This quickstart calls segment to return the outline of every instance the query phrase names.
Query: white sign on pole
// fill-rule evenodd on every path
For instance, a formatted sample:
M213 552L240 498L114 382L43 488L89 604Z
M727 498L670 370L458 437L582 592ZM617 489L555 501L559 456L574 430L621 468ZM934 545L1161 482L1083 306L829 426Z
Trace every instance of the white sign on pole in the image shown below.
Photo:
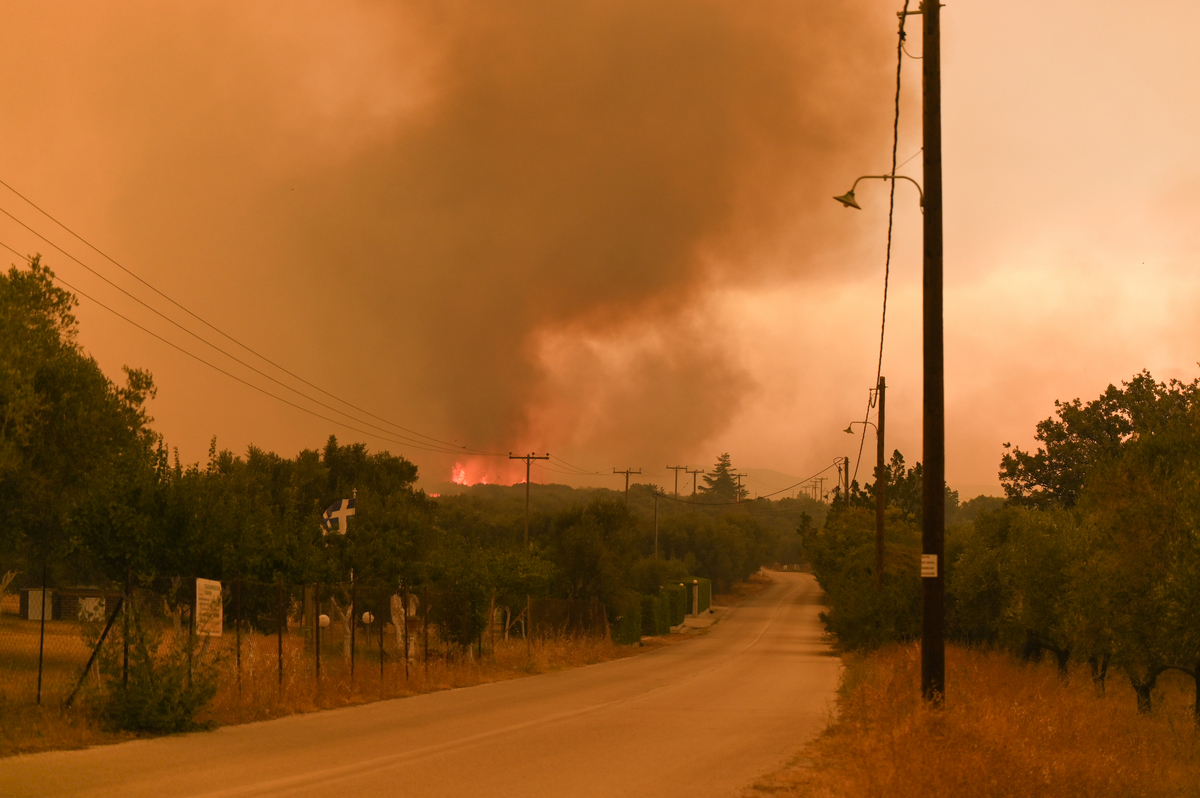
M197 636L218 637L222 635L223 623L222 590L220 581L196 578L195 631Z
M935 554L921 554L921 578L936 578L938 575L938 556Z

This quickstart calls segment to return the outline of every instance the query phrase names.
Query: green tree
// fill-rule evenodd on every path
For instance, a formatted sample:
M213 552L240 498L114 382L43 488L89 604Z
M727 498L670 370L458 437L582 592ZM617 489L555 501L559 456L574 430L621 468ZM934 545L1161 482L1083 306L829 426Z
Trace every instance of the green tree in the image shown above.
M1077 398L1069 402L1055 401L1057 418L1048 418L1037 424L1035 437L1042 445L1031 453L1004 443L1007 450L1001 461L1000 477L1010 503L1041 508L1056 506L1071 507L1075 505L1091 472L1099 465L1116 457L1127 443L1152 427L1168 405L1179 406L1194 394L1200 381L1186 384L1173 380L1168 384L1155 382L1148 371L1143 371L1118 388L1110 384L1100 397L1085 404Z
M144 404L155 392L149 373L127 368L125 387L114 385L77 343L76 297L55 285L53 272L34 256L27 269L14 267L0 277L0 504L6 517L0 536L6 550L23 552L28 566L74 554L77 564L90 552L115 571L132 559L145 559L152 547L153 525L147 521L156 503L157 469L162 459L158 437L149 430ZM70 574L80 578L94 574Z
M713 470L703 476L705 485L699 488L700 492L707 500L715 502L733 502L738 501L746 496L746 489L739 489L729 453L722 453L718 458Z

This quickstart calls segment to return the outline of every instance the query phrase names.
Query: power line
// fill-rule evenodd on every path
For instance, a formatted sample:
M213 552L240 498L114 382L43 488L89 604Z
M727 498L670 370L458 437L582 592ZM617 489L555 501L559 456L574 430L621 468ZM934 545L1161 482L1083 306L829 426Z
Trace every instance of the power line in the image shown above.
M154 332L74 286L57 275L52 273L52 279L76 294L80 295L156 339L195 360L269 397L316 417L350 430L396 444L426 451L441 453L459 453L454 451L436 448L375 433L355 427L340 420L329 417L286 399L246 380L212 363ZM1 247L28 261L32 259L0 241Z
M759 496L758 498L768 498L789 491L802 485L816 478L835 467L835 464L830 464L813 475L803 480L776 491ZM680 499L664 494L663 498L677 503L701 506L732 506L740 504L751 504L753 503L735 502L705 502Z
M898 129L900 110L901 84L905 37L905 23L908 13L909 0L905 0L902 11L899 15L899 24L897 48L896 88L894 98L894 111L891 179L889 183L889 206L881 321L880 341L875 384L878 385L882 372L882 362L884 350L887 305L892 247L894 215L894 207L898 146ZM864 423L860 441L859 453L855 463L853 478L856 479L865 443L866 427ZM865 422L874 403L874 398L869 400L864 418Z
M96 246L0 178L0 184L55 223L64 230L154 292L223 337L280 371L342 404L390 426L431 442L457 451L484 456L503 456L498 452L489 452L456 445L405 427L343 399L282 366L211 323L144 279ZM2 213L106 283L165 320L229 358L290 391L330 410L382 431L387 431L310 396L265 373L233 355L177 322L115 283L1 207Z

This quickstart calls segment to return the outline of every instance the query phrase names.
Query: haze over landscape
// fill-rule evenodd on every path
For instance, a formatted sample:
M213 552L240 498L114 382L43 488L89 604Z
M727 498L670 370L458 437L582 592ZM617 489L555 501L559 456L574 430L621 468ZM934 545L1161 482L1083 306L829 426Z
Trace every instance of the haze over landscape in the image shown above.
M706 467L724 450L741 466L804 477L857 448L843 428L862 413L877 361L887 195L884 183L861 184L861 213L831 202L859 176L889 169L895 24L891 5L654 0L473 8L438 2L166 5L146 3L8 5L3 33L4 180L165 293L261 353L359 407L448 442L490 451L548 451L587 470L644 467L647 480L670 486L666 462ZM944 16L947 481L966 495L1000 492L996 468L1004 441L1026 446L1057 398L1088 397L1146 367L1158 379L1194 379L1200 329L1196 183L1200 6L1166 1L1137 16L1117 2L1021 3L960 5ZM447 480L459 460L479 480L520 481L520 464L423 451L330 425L218 374L83 299L80 340L112 377L127 363L155 374L154 425L187 463L205 459L210 438L237 452L252 444L286 454L322 444L329 432L407 457L422 467L422 486ZM920 460L920 214L908 185L899 185L884 373L889 381L889 446ZM266 388L268 383L161 321L4 216L0 241L22 253L40 252L62 278L161 335ZM5 190L0 206L137 296L222 346L231 346L88 250ZM900 126L900 171L920 177L919 67L907 60ZM540 471L534 480L619 486L618 478Z

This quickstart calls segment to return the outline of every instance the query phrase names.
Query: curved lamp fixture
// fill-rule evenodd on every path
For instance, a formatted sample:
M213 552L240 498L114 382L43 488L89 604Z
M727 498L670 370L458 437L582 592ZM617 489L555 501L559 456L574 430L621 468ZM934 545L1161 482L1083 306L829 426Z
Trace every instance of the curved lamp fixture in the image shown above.
M864 424L869 425L876 428L878 432L878 428L873 422L867 421L855 421L850 423L844 431L847 434L854 434L852 427L856 424Z
M884 180L901 179L911 182L917 189L919 193L919 202L923 213L924 203L923 192L919 183L910 177L902 175L866 175L858 178L854 183L850 191L843 195L832 198L841 203L845 207L849 208L862 209L855 199L855 189L860 181L864 179L880 179Z

